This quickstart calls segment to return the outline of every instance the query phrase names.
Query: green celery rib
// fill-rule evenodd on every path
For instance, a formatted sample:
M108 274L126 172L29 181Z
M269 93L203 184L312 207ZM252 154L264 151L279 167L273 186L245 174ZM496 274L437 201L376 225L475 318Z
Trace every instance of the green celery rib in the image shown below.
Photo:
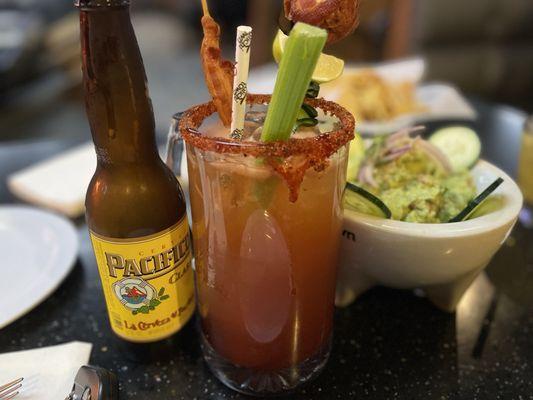
M319 57L327 40L327 31L304 23L297 23L292 30L286 43L284 53L280 63L274 90L262 132L261 140L267 142L285 140L289 139L294 127L302 104Z

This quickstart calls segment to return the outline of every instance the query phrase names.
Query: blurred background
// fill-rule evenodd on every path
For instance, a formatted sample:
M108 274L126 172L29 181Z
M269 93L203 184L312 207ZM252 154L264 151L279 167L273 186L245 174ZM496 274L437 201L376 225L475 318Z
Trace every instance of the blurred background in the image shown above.
M353 36L332 47L327 51L354 63L374 62L407 57L415 54L424 56L428 64L426 80L446 81L459 87L467 96L515 106L531 113L533 109L533 0L362 0L361 25ZM78 15L70 0L0 0L0 140L26 139L39 137L56 138L89 139L89 132L84 113L79 55ZM132 0L133 21L144 58L156 115L158 136L164 137L172 113L208 98L199 62L198 50L201 37L199 0ZM221 24L224 32L224 52L232 56L234 27L245 22L254 27L253 62L255 66L272 62L271 45L276 29L282 0L210 0L213 14Z

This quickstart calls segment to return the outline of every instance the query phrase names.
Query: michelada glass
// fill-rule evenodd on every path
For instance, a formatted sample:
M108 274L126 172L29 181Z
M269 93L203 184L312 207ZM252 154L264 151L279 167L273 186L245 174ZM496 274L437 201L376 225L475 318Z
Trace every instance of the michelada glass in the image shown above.
M353 138L354 120L350 113L337 104L323 100L306 100L308 104L320 110L319 125L299 132L287 141L266 143L258 140L265 108L271 96L249 95L248 100L249 109L245 126L248 132L242 141L230 139L228 130L213 122L216 108L212 102L193 107L181 115L177 125L186 147L201 338L204 357L212 371L223 383L240 392L259 395L272 394L289 391L317 375L326 363L330 351L339 245L343 214L342 209L349 141Z

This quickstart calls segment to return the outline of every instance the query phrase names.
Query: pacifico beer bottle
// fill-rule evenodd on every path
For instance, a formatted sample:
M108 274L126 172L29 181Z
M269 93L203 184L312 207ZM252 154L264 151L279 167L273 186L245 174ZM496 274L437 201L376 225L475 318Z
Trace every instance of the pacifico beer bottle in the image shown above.
M191 245L184 196L177 180L161 160L156 147L154 118L142 60L129 15L129 0L77 0L76 5L80 10L83 75L87 111L98 160L96 171L89 186L86 198L86 217L100 275L112 329L120 337L131 342L151 342L165 338L177 332L190 318L194 311L194 285L191 264Z

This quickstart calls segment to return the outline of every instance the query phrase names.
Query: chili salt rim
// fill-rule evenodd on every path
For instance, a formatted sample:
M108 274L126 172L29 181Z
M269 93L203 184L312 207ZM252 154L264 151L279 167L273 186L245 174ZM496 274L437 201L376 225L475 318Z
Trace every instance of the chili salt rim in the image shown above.
M338 118L340 123L340 128L330 132L324 133L312 138L290 139L286 141L262 142L241 141L229 138L203 136L198 130L204 120L216 112L216 107L212 101L195 106L184 112L179 123L179 131L185 142L201 150L219 153L242 154L257 157L280 157L284 158L297 155L304 155L309 156L316 161L320 159L326 159L332 155L344 145L354 138L355 121L353 116L343 107L333 102L322 99L306 99L305 103L310 105ZM249 104L269 104L271 95L262 95L248 94L248 100Z

